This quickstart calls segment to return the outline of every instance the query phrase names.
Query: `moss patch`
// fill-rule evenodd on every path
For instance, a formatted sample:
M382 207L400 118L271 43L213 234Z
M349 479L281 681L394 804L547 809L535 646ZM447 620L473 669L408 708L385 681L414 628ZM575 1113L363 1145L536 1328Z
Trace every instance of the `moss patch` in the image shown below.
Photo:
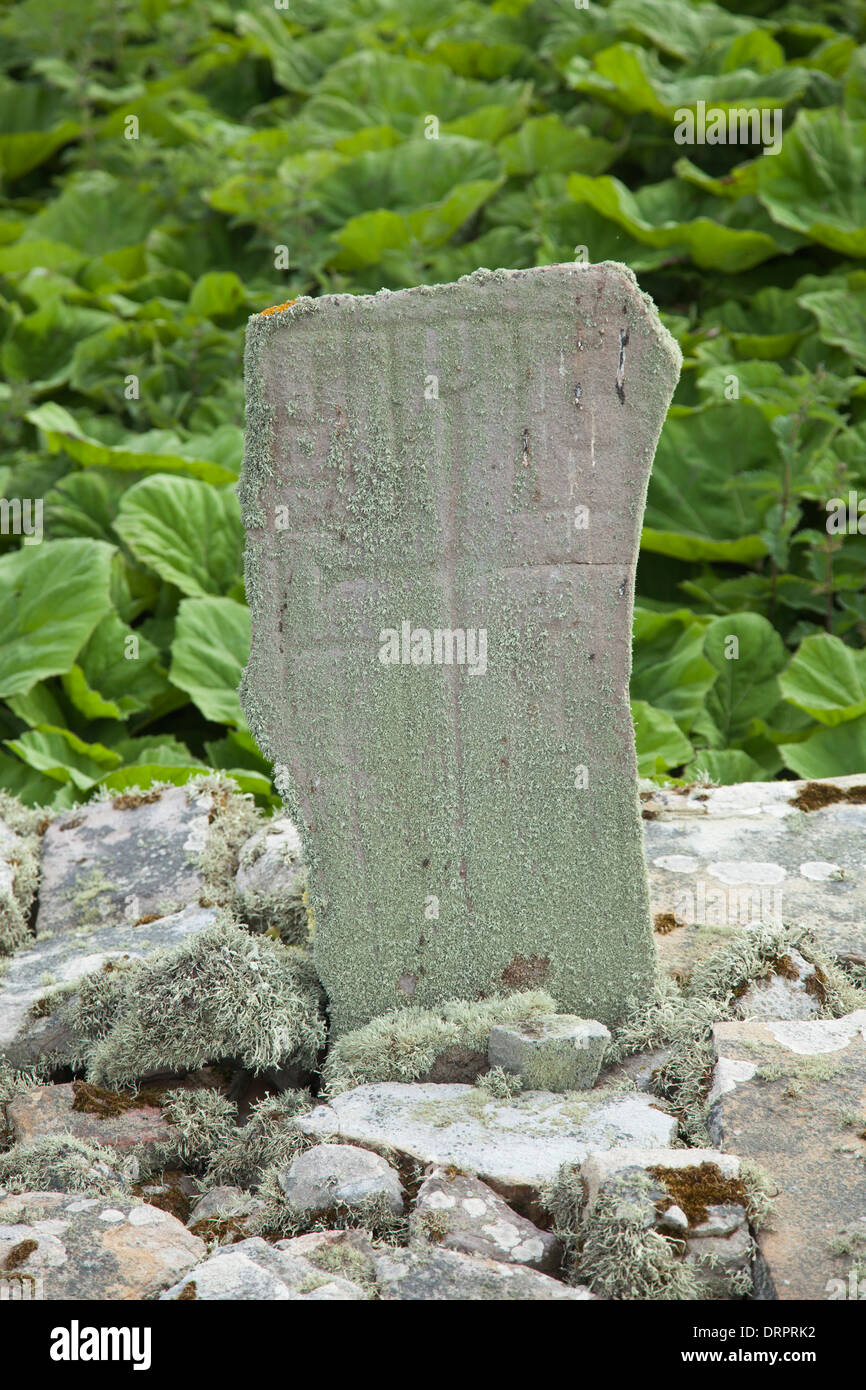
M790 801L791 805L802 811L808 812L841 802L852 804L866 804L866 785L842 788L835 785L818 782L808 782Z
M648 1168L649 1174L660 1182L670 1195L661 1205L662 1211L673 1205L679 1206L688 1218L690 1226L699 1226L709 1219L708 1206L736 1204L747 1207L747 1196L745 1186L740 1179L725 1178L717 1164L706 1162L697 1166L678 1168L655 1166Z

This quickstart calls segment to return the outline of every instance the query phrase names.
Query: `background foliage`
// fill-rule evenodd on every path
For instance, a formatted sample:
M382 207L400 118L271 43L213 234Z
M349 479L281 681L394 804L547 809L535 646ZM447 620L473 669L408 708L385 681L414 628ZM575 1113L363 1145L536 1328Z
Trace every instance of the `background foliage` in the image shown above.
M250 638L242 575L242 533L233 487L242 461L242 331L247 314L298 295L447 281L481 266L525 266L575 258L575 247L631 264L684 348L684 374L663 433L650 488L639 573L632 689L641 771L735 780L866 771L866 536L827 534L825 501L866 487L866 16L863 2L591 0L585 11L568 0L291 0L290 11L253 0L80 0L47 13L41 0L0 6L0 405L3 411L0 489L7 499L44 499L44 542L0 535L0 783L30 801L65 806L97 787L183 779L206 764L229 770L262 801L273 800L269 768L249 738L235 692ZM760 158L758 147L677 145L674 110L697 102L784 110L783 152ZM439 118L440 139L424 139L427 116ZM289 246L290 269L274 269L279 245ZM725 657L730 635L739 637L739 660Z

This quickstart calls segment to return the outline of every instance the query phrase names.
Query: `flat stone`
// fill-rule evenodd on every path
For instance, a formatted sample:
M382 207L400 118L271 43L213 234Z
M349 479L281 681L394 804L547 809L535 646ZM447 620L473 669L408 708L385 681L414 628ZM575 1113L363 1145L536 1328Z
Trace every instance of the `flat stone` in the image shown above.
M42 874L36 923L37 937L84 928L114 926L123 921L131 927L144 918L165 917L197 902L205 886L198 859L208 843L209 817L215 808L212 792L171 786L124 810L121 798L78 806L57 817L48 828L43 839Z
M355 1301L367 1299L370 1295L365 1288L341 1276L325 1271L307 1258L266 1242L260 1238L250 1238L219 1249L160 1295L160 1301L193 1299L204 1301Z
M206 1255L205 1243L190 1234L178 1220L159 1208L124 1198L91 1197L67 1193L37 1192L0 1196L0 1270L13 1271L25 1281L35 1297L50 1300L126 1301L152 1298L177 1280Z
M144 923L121 921L112 926L66 931L51 938L39 938L10 957L6 973L0 979L0 1053L13 1066L24 1068L53 1053L62 1062L72 1040L62 1021L50 1008L50 995L57 994L59 1008L65 987L102 968L107 962L125 957L144 958L161 949L174 947L216 921L216 909L191 906L181 912ZM33 1018L33 1007L39 1003L40 1016Z
M6 1112L15 1142L29 1142L40 1138L65 1134L87 1142L96 1142L123 1154L141 1145L146 1153L153 1154L157 1146L179 1139L178 1131L163 1117L160 1107L145 1104L117 1115L101 1115L73 1108L80 1082L37 1087L17 1097L6 1105Z
M677 1149L661 1147L643 1148L632 1146L622 1146L606 1152L593 1152L581 1165L581 1175L584 1185L587 1211L593 1207L600 1193L614 1179L624 1172L634 1169L646 1170L656 1167L670 1169L686 1169L700 1166L705 1162L718 1166L724 1178L737 1179L740 1171L739 1156L714 1149Z
M593 1149L608 1149L620 1144L666 1146L674 1136L678 1122L645 1096L636 1093L563 1095L527 1091L507 1102L490 1099L478 1087L457 1085L378 1083L344 1092L295 1121L303 1132L319 1138L333 1138L429 1164L453 1167L479 1177L530 1219L534 1214L540 1186L554 1179L563 1162L582 1162Z
M609 1030L601 1023L564 1014L536 1017L523 1023L494 1026L491 1030L488 1051L489 1064L521 1076L528 1089L556 1092L591 1089L598 1078L603 1056L611 1037Z
M372 1201L383 1202L394 1215L401 1215L404 1207L404 1196L399 1174L378 1154L352 1145L331 1143L318 1145L300 1154L278 1178L288 1205L295 1214L310 1219L326 1216L338 1207L361 1209Z
M307 848L316 925L314 952L336 1036L408 1002L434 1008L447 999L480 997L529 977L566 1010L610 1023L652 986L652 944L637 804L633 729L628 698L634 577L646 486L656 442L682 364L679 350L626 266L566 264L511 271L478 271L458 282L376 294L303 296L284 310L249 320L246 354L247 434L241 497L247 536L247 592L252 614L252 650L240 693L245 714Z
M541 1273L499 1260L476 1258L449 1249L434 1248L401 1250L378 1257L377 1272L380 1296L385 1301L451 1301L556 1300L587 1301L594 1297L587 1288L569 1286Z
M836 1020L730 1022L716 1025L712 1034L718 1058L714 1078L710 1127L713 1142L761 1165L771 1176L779 1190L771 1223L756 1236L768 1274L765 1298L822 1300L830 1297L834 1280L847 1281L854 1256L833 1254L833 1245L859 1226L866 1236L866 1140L861 1136L866 1106L866 1009Z
M510 1208L500 1196L478 1178L452 1173L445 1169L436 1169L425 1178L418 1192L410 1226L413 1242L434 1243L438 1247L547 1272L558 1272L564 1255L561 1244L552 1233L540 1229Z
M807 783L803 781L760 782L700 789L656 789L643 802L644 843L654 920L677 919L682 925L655 934L659 958L669 971L687 971L752 922L808 928L825 951L840 956L866 954L866 805L840 800L806 812L793 803L805 795L829 800L866 789L866 777L862 774Z

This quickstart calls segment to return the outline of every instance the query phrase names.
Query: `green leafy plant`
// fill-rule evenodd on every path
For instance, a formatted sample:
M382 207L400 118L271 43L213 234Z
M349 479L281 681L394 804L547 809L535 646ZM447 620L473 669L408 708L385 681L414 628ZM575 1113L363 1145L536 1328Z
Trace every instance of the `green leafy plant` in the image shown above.
M295 0L286 11L223 0L204 8L187 0L79 0L47 24L37 0L18 0L0 12L0 785L30 804L63 808L102 789L185 781L210 766L228 772L265 807L278 805L269 767L247 731L235 691L249 644L236 487L243 447L242 338L246 316L301 294L361 292L453 279L480 266L527 266L587 256L629 262L682 345L685 363L650 480L638 575L632 694L641 773L722 781L866 772L866 539L856 507L866 481L866 22L858 5L828 2L806 13L791 0L597 0L585 10L566 0L448 0L433 9L415 0ZM698 105L781 114L782 147L677 143L678 115ZM835 498L845 521L827 529Z

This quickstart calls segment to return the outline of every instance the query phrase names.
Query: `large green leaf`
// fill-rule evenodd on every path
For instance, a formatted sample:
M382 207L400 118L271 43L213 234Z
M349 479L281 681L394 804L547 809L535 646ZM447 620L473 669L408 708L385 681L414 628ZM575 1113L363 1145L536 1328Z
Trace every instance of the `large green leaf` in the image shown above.
M87 719L125 719L131 714L145 710L170 688L160 667L158 649L143 636L124 624L115 613L111 613L98 626L69 672L61 676L63 688L71 704Z
M799 777L811 779L866 773L866 714L858 718L833 727L822 727L804 741L779 746L787 767Z
M16 180L49 159L61 146L76 138L81 128L79 122L71 118L57 97L44 86L4 81L0 87L0 172L7 181Z
M721 736L721 747L730 747L747 736L753 719L767 715L778 703L780 696L779 674L785 664L786 654L782 640L767 620L757 614L737 613L714 619L707 627L704 638L704 655L719 675L707 696L706 711Z
M670 715L641 700L632 700L631 706L635 732L638 772L640 776L653 776L662 774L689 761L693 751L691 744Z
M804 639L779 680L784 697L825 725L835 725L856 719L866 712L866 652L852 649L837 637L827 634L814 634Z
M68 671L94 629L111 609L110 587L112 547L98 540L71 539L47 542L0 557L0 696L20 695L45 678Z
M801 111L792 127L785 135L781 152L774 157L761 159L759 166L759 197L775 221L781 225L798 231L844 255L866 257L866 122L850 120L835 109L822 111Z
M704 622L698 621L688 609L681 609L671 613L658 613L636 606L634 616L634 640L631 691L633 698L642 700L669 714L687 734L703 703L707 692L716 679L717 671L703 655Z
M115 530L139 561L151 567L163 579L176 585L184 595L192 597L226 594L235 589L239 583L243 534L239 505L233 489L214 487L208 483L159 474L141 480L127 491L122 498L114 523Z
M65 783L70 782L80 791L87 791L109 770L122 761L117 753L99 743L87 743L66 729L43 726L22 734L19 738L5 741L6 745L28 766L54 780Z
M191 442L185 445L173 434L163 431L154 431L144 435L130 434L122 446L105 444L87 435L65 408L51 401L27 413L26 418L43 432L49 449L53 452L61 449L83 465L109 468L126 472L169 472L185 474L217 485L236 481L237 473L219 463L211 462L195 455L185 456Z
M772 499L748 487L748 471L766 464L776 453L772 432L757 407L738 401L682 415L669 415L660 437L649 485L642 537L643 548L685 560L720 560L749 564L766 553L767 546L760 533Z
M244 606L228 598L187 598L179 604L169 677L174 685L187 692L206 719L242 728L246 728L237 692L242 672L249 658L250 636L250 614Z

